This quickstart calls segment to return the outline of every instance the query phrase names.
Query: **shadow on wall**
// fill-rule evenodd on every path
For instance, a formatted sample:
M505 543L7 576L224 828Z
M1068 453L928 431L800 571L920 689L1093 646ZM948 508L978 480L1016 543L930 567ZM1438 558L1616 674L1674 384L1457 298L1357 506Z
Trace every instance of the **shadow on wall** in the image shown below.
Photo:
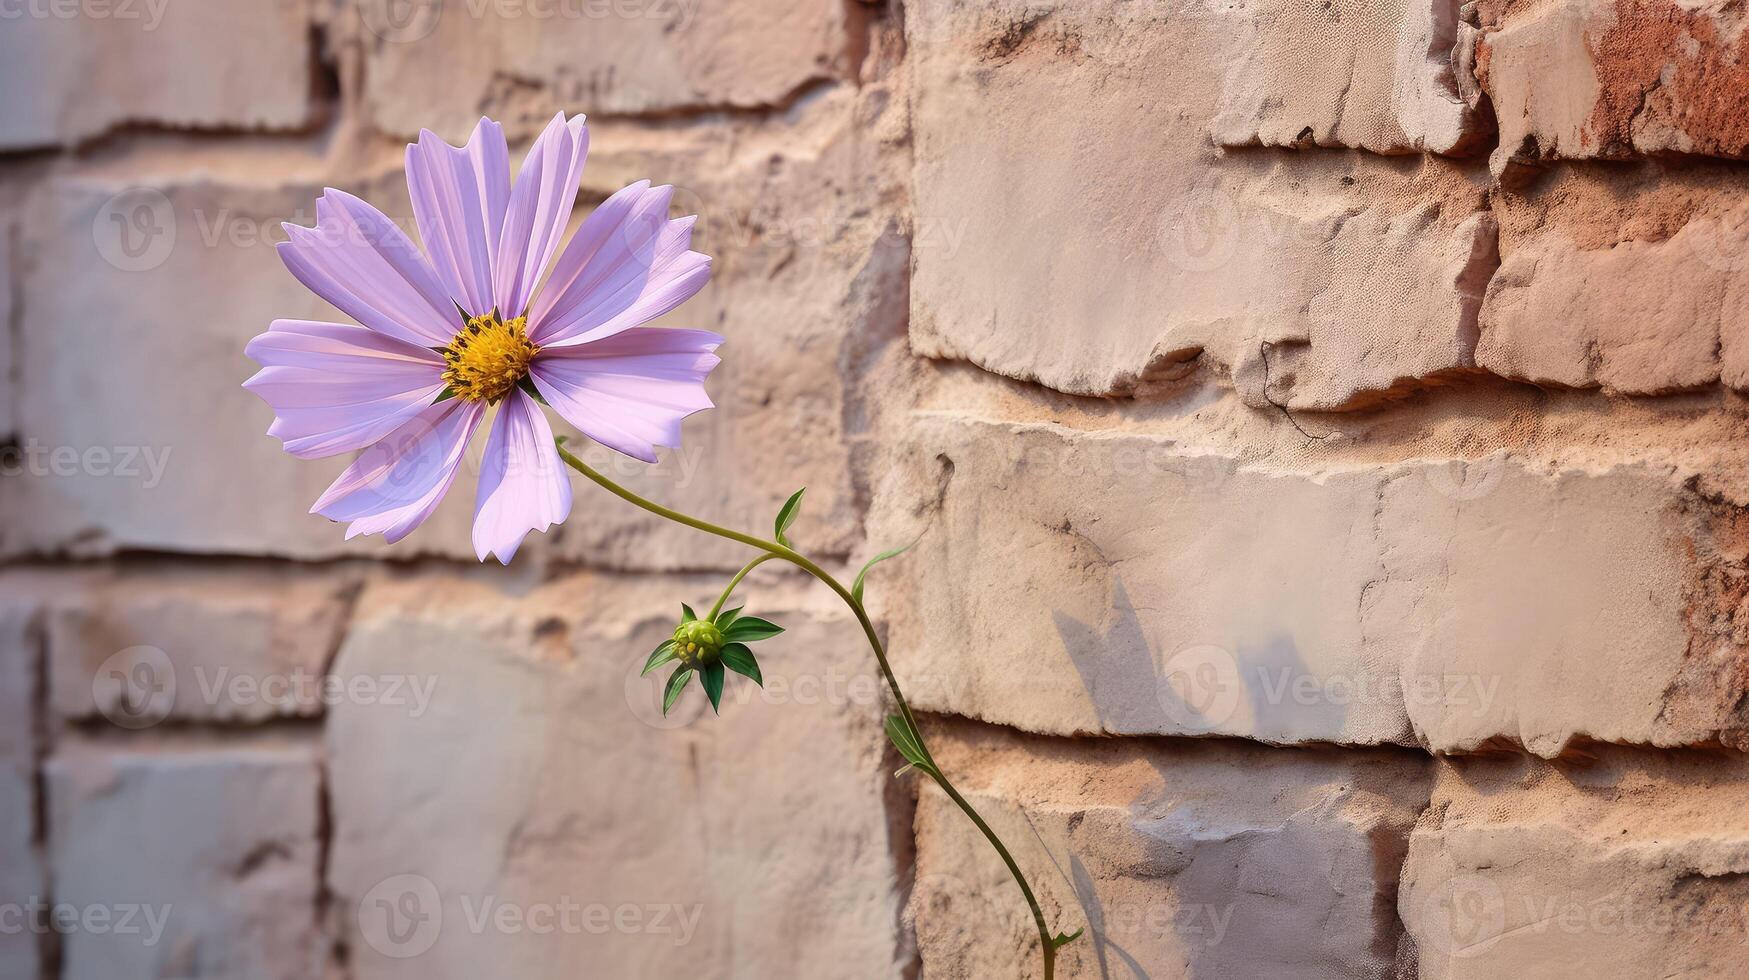
M1307 684L1321 690L1323 679L1313 672L1291 635L1276 633L1256 644L1232 643L1233 649L1207 643L1155 652L1121 577L1113 579L1111 612L1103 629L1083 622L1059 609L1051 614L1066 655L1077 670L1103 731L1128 734L1233 734L1268 740L1290 741L1297 733L1343 731L1349 709L1341 699L1298 694Z

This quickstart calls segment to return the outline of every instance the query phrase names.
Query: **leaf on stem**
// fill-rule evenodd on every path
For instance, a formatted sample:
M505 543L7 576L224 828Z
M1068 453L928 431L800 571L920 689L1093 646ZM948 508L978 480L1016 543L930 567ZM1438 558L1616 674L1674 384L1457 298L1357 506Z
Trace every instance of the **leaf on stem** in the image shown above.
M646 676L659 667L677 658L678 653L675 641L671 638L666 640L656 648L650 656L640 676Z
M871 559L864 565L855 578L851 591L852 597L858 604L862 604L865 578L868 572L875 564L900 555L907 551L917 543L920 538L899 548L880 553Z
M745 616L737 619L722 631L725 643L749 643L769 638L784 632L783 628L759 617Z
M692 668L683 667L675 671L667 682L663 704L663 714L665 717L679 697L694 672Z
M1058 933L1052 940L1053 949L1059 949L1078 938L1084 933L1084 927L1077 929L1074 933L1068 934Z
M683 612L682 623L692 622L698 619L697 615L691 607L687 603L682 603Z
M762 675L755 656L744 643L729 643L722 648L720 655L723 665L763 686Z
M720 714L720 701L723 691L726 677L726 673L723 662L719 660L705 665L701 672L701 683L709 699L714 712Z
M931 774L935 772L933 764L924 747L920 736L904 715L891 715L886 718L885 727L886 733L897 749L910 766Z
M795 492L782 507L775 521L775 536L778 543L790 548L790 543L786 536L786 532L798 515L800 502L805 491L805 487Z
M727 629L735 620L745 607L739 606L735 608L721 613L715 618L715 625L721 630Z

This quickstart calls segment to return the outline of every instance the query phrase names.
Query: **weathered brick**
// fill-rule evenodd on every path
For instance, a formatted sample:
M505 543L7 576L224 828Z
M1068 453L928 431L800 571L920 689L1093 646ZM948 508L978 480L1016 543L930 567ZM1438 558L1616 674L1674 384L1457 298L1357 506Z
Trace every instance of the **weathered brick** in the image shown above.
M319 774L314 753L307 747L245 747L183 751L118 752L94 745L66 744L48 762L49 833L54 899L82 916L108 916L105 926L67 929L59 939L63 958L61 976L73 980L112 980L123 977L257 977L266 980L301 980L324 977L327 950L317 927Z
M1744 182L1730 174L1664 171L1597 174L1562 168L1528 196L1503 199L1502 263L1486 290L1475 357L1478 366L1511 379L1632 394L1662 394L1724 382L1736 387L1749 386L1749 341L1742 325L1749 320L1749 293L1739 281L1749 265L1749 209L1739 205Z
M912 35L916 237L911 299L912 347L926 356L963 358L993 372L1075 394L1128 395L1201 366L1234 384L1250 404L1322 409L1356 407L1398 388L1433 382L1469 367L1481 287L1494 264L1493 227L1469 178L1437 159L1409 168L1359 156L1213 155L1204 143L1231 29L1199 7L1182 13L1103 2L1060 7L1042 18L1016 2L980 5L925 4Z
M392 547L373 537L344 541L344 529L306 511L347 460L298 461L265 434L273 415L240 385L254 371L243 345L277 316L345 320L293 280L273 253L281 219L308 223L319 184L168 179L157 190L129 193L124 182L94 178L57 180L41 196L29 225L32 258L22 300L28 321L57 325L21 337L20 478L0 483L0 551L103 553L119 549L267 554L316 559L340 555L441 556L473 560L469 535L482 434L444 504L424 527ZM696 244L716 258L713 283L661 323L715 329L728 337L724 363L708 386L720 407L690 420L685 445L654 468L587 447L584 456L656 499L742 527L766 527L785 498L802 484L812 488L798 532L816 551L846 553L855 539L855 506L848 465L857 413L847 380L865 351L902 336L906 244L888 196L899 174L874 160L886 99L874 93L834 92L789 121L810 134L804 148L746 154L719 133L674 135L646 129L598 136L585 199L650 175L677 184L675 212L702 214ZM547 554L631 568L737 567L746 551L628 507L579 481L573 518L549 536L531 535L528 560ZM399 171L340 183L404 221L406 192ZM758 145L773 138L770 128L748 121L739 136Z
M1424 759L1381 751L1284 751L1226 741L1064 742L966 724L929 721L924 727L939 762L1010 847L1039 894L1052 930L1088 930L1060 953L1057 976L1382 977L1389 973L1401 928L1394 914L1398 873L1411 828L1432 783ZM926 975L959 977L1038 976L1039 960L1034 922L1002 863L958 808L932 786L922 789L917 816L917 874L911 906Z
M383 0L356 0L365 52L365 105L376 124L388 131L414 138L421 128L465 133L481 112L529 129L561 110L616 115L784 105L810 83L849 77L862 19L855 5L828 0L610 0L466 0L405 5Z
M1741 560L1729 506L1708 504L1668 470L1647 465L1548 469L1504 452L1474 460L1296 468L1251 463L1163 437L991 421L945 413L923 416L899 455L938 462L944 481L924 539L887 575L895 666L920 705L1046 733L1231 734L1272 742L1400 743L1457 753L1506 743L1553 756L1576 740L1683 744L1742 739L1749 728L1729 663L1741 663L1742 647L1729 626L1711 627ZM897 541L916 500L878 498L875 536ZM929 487L929 473L906 482Z
M15 94L0 121L0 150L75 143L122 125L140 123L207 129L294 129L308 124L313 115L309 5L303 0L271 0L245 6L221 0L41 0L8 8L6 31L0 33L0 88Z
M1224 70L1218 111L1210 128L1218 145L1296 147L1305 145L1353 147L1379 153L1468 153L1493 130L1459 95L1453 60L1458 38L1457 2L1405 2L1401 0L1347 0L1322 5L1288 1L1214 7L1231 28L1231 56Z
M1518 976L1736 976L1749 967L1749 839L1736 816L1749 802L1749 771L1740 758L1709 754L1675 756L1609 750L1597 758L1553 765L1533 760L1467 760L1441 765L1431 807L1411 836L1398 907L1418 950L1418 976L1432 980Z
M1484 30L1477 67L1500 120L1500 138L1493 162L1497 173L1513 158L1622 158L1640 154L1699 154L1737 158L1749 157L1749 127L1740 109L1749 91L1749 70L1743 62L1742 10L1717 0L1684 5L1670 0L1559 0L1544 4L1488 3L1481 6Z
M35 597L17 593L0 580L0 905L22 905L47 894L36 840L37 820L36 763L40 749L38 734L39 665L41 656L40 611ZM18 929L16 919L0 932L0 976L32 980L37 977L42 947L36 935Z
M47 627L53 709L59 717L75 720L107 720L126 728L149 727L162 721L259 723L277 718L320 716L328 698L323 686L329 657L337 650L351 587L347 575L303 575L268 569L203 570L170 565L132 568L119 574L77 579L56 602Z
M560 579L519 598L458 578L427 576L368 588L335 670L345 679L408 676L432 684L428 711L348 700L332 709L326 729L334 832L329 876L355 977L573 977L580 961L602 976L738 975L781 962L785 973L814 977L900 976L898 880L884 799L893 766L883 751L878 679L853 622L833 609L831 596L759 580L741 590L750 611L788 626L786 635L757 645L767 687L732 678L717 718L695 683L666 720L656 704L666 671L638 678L647 653L674 628L681 600L705 609L721 578L631 580L583 575ZM379 902L397 903L432 926L412 931L405 916L391 924ZM579 911L538 934L516 917L560 915L566 907ZM637 922L615 924L608 916L623 907L637 910Z

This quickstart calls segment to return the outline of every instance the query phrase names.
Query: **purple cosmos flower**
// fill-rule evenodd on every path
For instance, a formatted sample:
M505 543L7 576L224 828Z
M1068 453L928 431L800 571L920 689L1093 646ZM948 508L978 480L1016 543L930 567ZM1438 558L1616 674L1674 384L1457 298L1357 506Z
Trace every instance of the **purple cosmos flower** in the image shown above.
M542 280L572 210L589 143L584 118L559 114L534 143L512 187L501 125L482 118L464 148L452 147L427 130L407 150L405 169L424 254L379 210L345 191L325 190L313 229L288 224L279 253L294 277L361 325L277 319L245 349L263 368L244 385L270 404L277 416L269 430L293 456L314 458L364 450L312 507L312 512L350 524L346 537L380 532L392 544L430 516L455 478L471 436L496 406L485 448L472 536L477 555L508 563L527 534L565 520L572 503L570 483L536 395L586 436L627 455L654 463L656 446L679 446L682 418L713 405L702 388L723 337L699 330L642 327L695 294L710 277L710 258L689 248L694 218L668 219L672 189L640 181L614 194L590 215Z

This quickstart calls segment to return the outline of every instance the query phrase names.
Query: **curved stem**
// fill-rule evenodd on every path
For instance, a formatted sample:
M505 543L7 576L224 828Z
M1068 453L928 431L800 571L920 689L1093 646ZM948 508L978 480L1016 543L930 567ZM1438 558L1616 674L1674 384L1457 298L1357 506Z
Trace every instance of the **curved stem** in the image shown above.
M887 659L885 648L861 602L833 576L810 559L779 542L768 541L687 515L644 498L595 470L560 444L557 452L568 465L598 485L631 504L674 522L763 551L736 574L711 611L713 617L736 585L753 567L772 558L781 558L809 573L841 598L856 617L863 630L897 706L917 739L925 759L929 760L928 774L969 818L998 853L1024 895L1035 922L1041 944L1044 980L1053 980L1056 949L1037 898L1011 853L983 818L957 790L935 764Z
M714 621L721 609L736 587L750 571L760 564L778 556L769 552L764 552L754 558L741 568L733 577L719 596L705 619Z

